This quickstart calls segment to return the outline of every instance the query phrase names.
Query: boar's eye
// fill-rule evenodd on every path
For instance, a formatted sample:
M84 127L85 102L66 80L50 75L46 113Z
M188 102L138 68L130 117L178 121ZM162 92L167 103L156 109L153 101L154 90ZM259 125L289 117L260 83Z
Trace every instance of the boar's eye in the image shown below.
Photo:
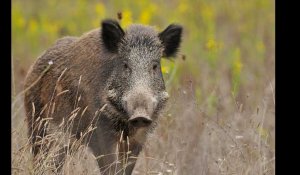
M124 75L128 77L130 75L131 71L131 70L127 62L124 62L122 66L123 66L123 71L124 69L123 73L124 71Z
M123 66L125 70L129 68L127 63L124 63Z
M158 65L156 63L155 65L154 63L153 68L154 71L157 70Z

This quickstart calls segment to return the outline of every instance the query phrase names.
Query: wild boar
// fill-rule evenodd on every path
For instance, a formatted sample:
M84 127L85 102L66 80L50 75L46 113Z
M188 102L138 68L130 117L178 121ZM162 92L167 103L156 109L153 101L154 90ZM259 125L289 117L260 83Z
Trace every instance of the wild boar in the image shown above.
M162 57L168 58L175 57L180 47L182 31L182 27L174 23L161 32L157 32L153 27L137 24L133 24L124 31L116 20L109 19L101 21L101 27L86 33L79 37L65 37L59 40L39 57L27 75L25 83L26 92L24 97L25 107L30 139L34 156L41 152L50 151L48 146L56 141L44 140L46 136L55 133L60 128L64 128L64 131L71 133L66 140L70 140L69 146L76 140L82 139L82 144L86 144L91 150L95 157L100 157L97 161L101 172L106 174L110 172L131 174L135 165L136 159L144 144L148 134L153 130L168 98L162 74L160 61ZM64 162L66 152L62 150L60 155L56 159L56 165L59 172ZM125 155L129 157L125 164L119 162ZM70 127L60 127L69 124Z

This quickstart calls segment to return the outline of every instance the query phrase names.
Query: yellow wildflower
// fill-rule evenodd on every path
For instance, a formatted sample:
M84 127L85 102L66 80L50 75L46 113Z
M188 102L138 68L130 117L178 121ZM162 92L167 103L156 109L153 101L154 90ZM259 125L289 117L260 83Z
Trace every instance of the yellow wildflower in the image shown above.
M29 22L29 30L28 28L30 34L31 33L35 33L37 31L38 25L36 21L37 20L31 19Z
M121 21L121 25L123 28L127 28L132 22L132 14L130 10L126 9L122 12L122 17L123 17Z
M98 16L103 17L105 14L105 8L103 4L101 3L97 3L97 5L95 7L96 14L98 14Z
M235 76L239 76L242 68L243 66L242 62L241 61L240 50L238 47L234 52L234 56L233 65L232 69L234 77Z
M218 49L218 45L219 45L215 39L208 39L208 42L207 40L205 47L206 45L206 49L211 50L211 51L214 50Z
M142 12L140 16L140 20L139 18L140 23L145 24L149 24L151 18L151 14L149 10L146 10L142 11Z
M205 3L200 11L201 14L204 20L209 21L215 20L214 19L215 15L214 14L214 9L210 6L206 4Z
M178 11L181 13L183 13L187 11L188 7L187 3L183 1L182 0L178 6Z
M169 67L167 66L163 66L162 65L161 70L163 74L168 73L169 73Z

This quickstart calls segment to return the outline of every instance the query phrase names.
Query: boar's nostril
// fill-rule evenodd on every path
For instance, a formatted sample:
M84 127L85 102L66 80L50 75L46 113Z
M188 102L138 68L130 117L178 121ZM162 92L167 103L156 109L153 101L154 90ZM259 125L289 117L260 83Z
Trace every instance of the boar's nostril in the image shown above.
M149 126L152 122L152 120L148 118L142 117L135 117L134 119L130 119L129 121L130 125L134 126L135 127L145 127Z

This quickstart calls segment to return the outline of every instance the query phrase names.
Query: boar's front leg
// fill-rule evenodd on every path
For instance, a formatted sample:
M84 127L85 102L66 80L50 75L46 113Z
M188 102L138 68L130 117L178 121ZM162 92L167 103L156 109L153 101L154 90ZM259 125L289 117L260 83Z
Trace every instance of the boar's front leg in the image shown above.
M114 134L103 127L99 126L94 131L88 144L89 147L94 155L97 159L97 161L101 174L115 174L120 170L120 166L117 160L118 156L117 155L117 139L116 139Z
M142 144L139 143L134 140L127 137L127 138L122 140L121 143L119 141L118 146L118 161L120 165L118 168L118 174L122 174L131 175L136 163L138 155L142 149Z

